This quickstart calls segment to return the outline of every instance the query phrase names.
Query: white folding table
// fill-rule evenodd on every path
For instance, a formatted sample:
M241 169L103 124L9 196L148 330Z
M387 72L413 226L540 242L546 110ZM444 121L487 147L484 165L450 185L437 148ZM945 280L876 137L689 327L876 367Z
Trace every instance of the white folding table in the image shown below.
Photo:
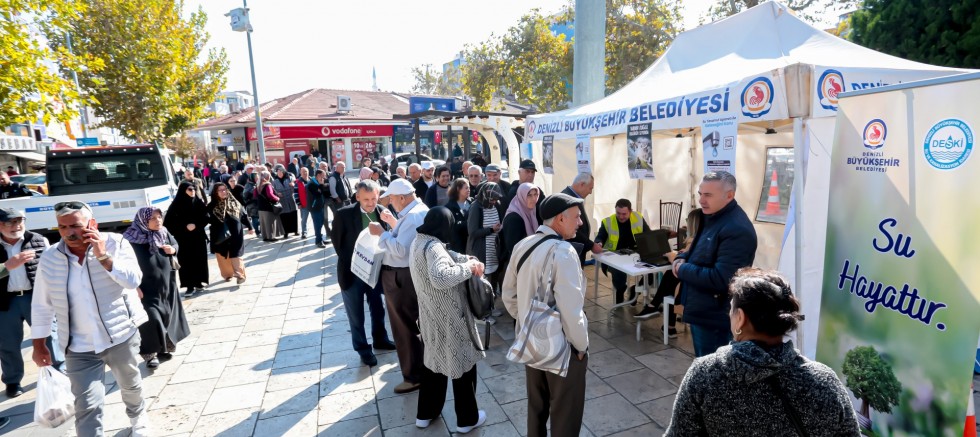
M633 298L620 304L614 305L610 310L610 314L617 308L634 304L642 295L644 306L652 288L654 294L660 281L660 274L671 270L671 265L646 267L638 263L638 254L630 255L623 255L612 252L603 252L592 256L595 261L595 287L594 298L598 299L599 275L602 264L615 269L625 274L629 277L642 277L652 274L654 278L653 285L648 281L643 281L643 288L637 286L637 293ZM643 319L636 319L636 335L637 341L641 341L641 326ZM664 344L668 343L667 313L664 313ZM674 296L670 296L672 304ZM665 305L665 312L669 307Z

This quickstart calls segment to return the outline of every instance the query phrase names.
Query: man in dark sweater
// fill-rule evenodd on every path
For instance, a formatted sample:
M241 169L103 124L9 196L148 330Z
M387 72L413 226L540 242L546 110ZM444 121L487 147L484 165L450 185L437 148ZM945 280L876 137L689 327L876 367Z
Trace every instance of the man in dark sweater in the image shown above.
M650 231L649 226L640 214L632 210L631 202L627 199L619 199L615 205L615 214L608 217L601 222L599 231L591 249L595 253L600 253L607 250L613 252L622 249L636 250L637 246L635 236L641 233ZM627 275L613 268L609 268L609 272L612 278L612 282L615 292L615 303L619 304L623 302L627 284Z
M594 246L590 236L591 232L591 224L583 203L579 204L579 207L583 224L578 229L574 238L566 240L573 244L579 254L580 262L584 264L585 256L586 252L592 250ZM587 173L583 172L578 174L571 185L566 188L561 192L576 198L584 199L592 193L594 188L594 178L591 173Z
M705 174L699 187L699 203L705 216L703 224L689 251L678 256L673 263L673 272L681 283L680 304L684 305L684 321L690 324L695 354L700 357L714 353L720 347L726 345L732 340L729 316L730 306L727 286L737 270L753 264L757 246L757 236L751 221L734 199L736 188L736 178L728 172L710 172Z

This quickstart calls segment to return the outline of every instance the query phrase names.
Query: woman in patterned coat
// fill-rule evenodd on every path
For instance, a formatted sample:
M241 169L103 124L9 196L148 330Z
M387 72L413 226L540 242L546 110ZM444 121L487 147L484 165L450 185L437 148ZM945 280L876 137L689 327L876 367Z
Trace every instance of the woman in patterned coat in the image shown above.
M452 237L453 215L446 207L435 207L428 212L411 247L410 269L418 297L420 330L424 347L424 366L418 403L416 427L425 428L440 415L445 401L448 379L452 379L457 420L457 432L465 434L486 421L486 413L478 408L475 396L476 384L476 363L485 356L473 343L476 333L475 321L464 298L465 282L475 275L483 275L484 265L479 260L448 250L446 245Z

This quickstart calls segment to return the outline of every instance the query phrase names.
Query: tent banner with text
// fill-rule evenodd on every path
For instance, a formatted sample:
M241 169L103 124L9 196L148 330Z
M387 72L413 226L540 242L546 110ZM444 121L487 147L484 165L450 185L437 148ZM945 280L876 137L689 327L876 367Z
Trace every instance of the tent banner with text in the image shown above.
M738 125L737 118L733 113L716 117L710 117L702 120L701 127L703 145L704 173L724 171L735 175L735 165L737 134Z
M980 322L980 252L977 248L980 232L975 219L980 216L980 199L975 192L975 175L980 174L980 157L970 157L980 119L975 103L980 100L980 79L841 97L839 104L836 135L832 152L824 271L816 359L834 369L845 385L866 435L963 435Z

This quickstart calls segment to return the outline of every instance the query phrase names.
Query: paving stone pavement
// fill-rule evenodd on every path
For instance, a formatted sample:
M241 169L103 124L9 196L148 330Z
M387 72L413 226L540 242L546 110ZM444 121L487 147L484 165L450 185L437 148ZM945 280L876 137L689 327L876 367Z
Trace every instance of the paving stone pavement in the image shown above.
M347 319L336 278L336 257L332 248L316 249L312 239L293 238L279 243L264 243L249 237L246 258L249 281L241 286L215 281L204 294L183 300L193 335L180 343L174 358L152 371L141 365L144 376L143 388L156 436L449 436L455 429L451 384L442 418L423 431L413 426L418 394L395 395L392 388L402 381L395 353L378 353L378 366L368 369L351 349ZM694 355L689 333L684 330L666 346L662 344L660 317L642 323L643 340L637 343L632 318L621 310L609 314L613 299L608 279L602 278L597 299L592 292L593 269L587 266L585 273L590 285L586 305L592 335L583 436L661 435L669 422L675 391ZM506 361L505 352L514 336L512 319L504 315L494 327L486 359L478 363L478 403L488 416L487 423L470 434L480 436L526 436L526 398L523 367ZM30 342L24 341L24 354L26 359L25 396L0 402L0 415L12 416L12 423L0 433L15 436L63 437L76 435L71 423L56 429L44 429L32 424L37 370L30 361ZM117 386L107 371L107 394L104 422L107 436L129 437L128 423ZM212 278L218 274L212 258Z

